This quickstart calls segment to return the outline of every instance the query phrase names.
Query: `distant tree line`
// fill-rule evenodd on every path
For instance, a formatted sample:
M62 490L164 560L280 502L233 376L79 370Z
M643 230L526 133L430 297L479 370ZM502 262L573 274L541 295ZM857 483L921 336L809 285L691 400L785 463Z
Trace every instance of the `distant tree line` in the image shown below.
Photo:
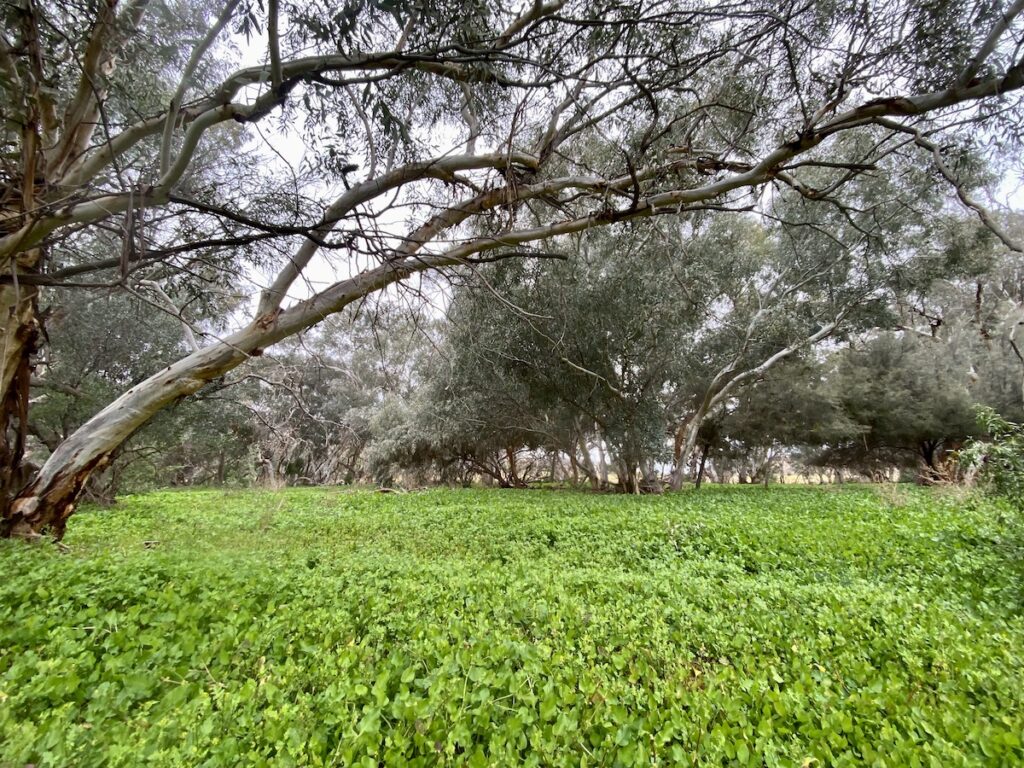
M710 0L539 0L530 3L270 0L14 0L0 10L0 537L60 536L82 495L147 474L152 482L409 480L487 477L509 485L563 474L636 492L681 485L693 477L694 455L709 473L724 473L728 455L744 453L728 427L744 397L799 361L830 365L838 347L864 345L899 322L930 335L934 307L914 303L938 279L966 280L946 257L955 249L954 212L972 216L1000 249L1024 253L985 193L1021 169L1024 5L1020 0L896 0L880 4ZM419 309L430 352L394 351L367 360L350 337L392 349L391 317L381 327L366 302L382 306L413 290L441 292L452 327L434 327L435 313ZM915 447L857 422L859 430L821 442L835 457ZM954 438L914 442L926 462L941 463Z
M103 501L122 490L171 485L371 483L388 486L483 483L512 486L551 482L643 493L708 481L766 482L798 475L803 481L914 478L925 483L956 478L955 453L969 436L979 435L976 409L980 404L1011 420L1021 420L1024 365L1014 331L1024 318L1024 265L976 222L953 216L906 219L864 242L858 227L848 228L858 247L848 247L834 221L827 232L780 210L775 224L742 215L699 221L687 231L644 223L549 243L552 252L576 249L571 259L514 260L475 267L430 288L432 303L400 292L387 294L261 356L241 374L226 376L154 421L125 443L108 469L93 476L87 493ZM54 334L31 414L32 445L40 458L85 421L97 404L150 375L191 340L181 320L119 290L89 300L71 290L61 301L74 310L75 323L53 318ZM913 225L916 245L888 248Z

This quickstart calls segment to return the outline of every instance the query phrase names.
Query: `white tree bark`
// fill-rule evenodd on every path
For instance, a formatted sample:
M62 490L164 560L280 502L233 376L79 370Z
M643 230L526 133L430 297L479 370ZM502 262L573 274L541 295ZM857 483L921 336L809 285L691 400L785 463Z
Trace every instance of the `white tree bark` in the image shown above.
M679 490L685 481L687 463L697 445L700 430L704 422L724 400L742 384L755 380L792 355L823 340L836 331L848 307L840 316L807 337L779 350L755 366L742 370L737 370L735 360L716 374L695 411L685 422L681 428L682 434L670 483L673 490Z
M755 188L776 179L794 181L785 166L843 132L872 126L894 131L893 118L913 118L1004 94L1024 87L1024 61L1016 61L998 75L978 78L1024 6L1019 0L1003 15L959 77L947 88L929 93L876 99L835 114L846 95L823 107L759 160L744 162L686 155L666 163L641 157L637 169L627 157L628 172L613 179L564 171L562 177L544 178L544 172L568 140L647 96L634 78L604 81L600 61L577 62L563 100L538 122L531 153L515 149L528 141L511 126L507 145L490 154L450 156L403 166L354 186L335 200L261 297L255 318L245 328L172 364L112 402L61 445L15 501L3 524L7 534L30 535L50 524L59 535L90 473L103 465L122 442L160 410L234 368L266 346L309 327L361 297L418 272L466 262L492 251L504 256L517 246L631 219L717 205L731 191ZM269 64L239 69L208 94L185 106L191 75L235 7L230 0L209 34L197 42L167 111L93 141L102 113L104 74L115 64L118 34L130 34L144 14L146 0L127 2L115 20L113 3L102 3L82 56L82 77L60 125L45 90L20 81L7 41L0 38L0 67L32 96L42 129L25 133L24 204L0 211L0 271L8 273L53 235L137 209L165 206L190 168L203 135L224 121L254 122L283 105L294 87L330 75L350 75L338 88L411 71L461 84L485 83L539 92L541 80L525 85L489 66L516 46L528 50L530 29L561 11L563 2L535 2L509 22L487 49L475 54L404 54L409 26L396 50L282 58L277 3L271 1L268 25ZM375 267L285 309L284 297L340 222L362 205L424 180L442 180L474 194L453 205L442 206ZM97 182L147 138L160 137L155 184L118 192ZM721 370L683 441L691 451L701 420L736 386L832 331L823 329L795 348L785 348L752 370ZM547 210L565 212L560 219L518 227L513 216L485 236L465 237L460 225L495 211L517 212L525 202L543 199L553 204ZM457 174L487 169L505 176L505 183L479 185ZM6 328L7 350L15 350L13 335L31 324L28 316ZM38 169L53 198L32 200ZM18 355L4 356L4 381L11 381L6 368ZM177 131L179 148L175 157L171 151Z

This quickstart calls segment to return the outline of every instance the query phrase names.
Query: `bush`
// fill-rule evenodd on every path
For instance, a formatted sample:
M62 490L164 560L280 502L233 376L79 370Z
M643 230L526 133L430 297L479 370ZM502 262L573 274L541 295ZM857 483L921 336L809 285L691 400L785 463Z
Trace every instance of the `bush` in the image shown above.
M961 460L967 468L976 470L985 486L994 494L1005 498L1018 509L1024 509L1024 425L1008 421L990 407L978 407L978 422L990 438L986 440L970 440L961 453Z

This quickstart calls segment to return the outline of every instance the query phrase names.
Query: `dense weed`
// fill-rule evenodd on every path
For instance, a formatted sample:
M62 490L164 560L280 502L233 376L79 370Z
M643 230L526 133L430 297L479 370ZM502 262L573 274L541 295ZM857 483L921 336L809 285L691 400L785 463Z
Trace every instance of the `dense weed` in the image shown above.
M396 495L309 488L274 492L167 492L128 498L111 511L86 511L71 521L65 555L50 547L3 543L0 560L0 766L463 765L1007 765L1024 763L1024 620L1021 615L1020 527L1013 511L976 498L958 499L921 489L844 488L708 489L656 498L520 491L434 491Z

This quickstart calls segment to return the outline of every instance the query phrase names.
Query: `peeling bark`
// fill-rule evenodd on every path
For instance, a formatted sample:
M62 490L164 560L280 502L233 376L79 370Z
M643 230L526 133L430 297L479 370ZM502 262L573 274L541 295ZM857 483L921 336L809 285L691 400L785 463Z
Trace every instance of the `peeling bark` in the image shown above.
M320 294L277 314L271 319L261 318L219 342L188 355L130 389L84 424L59 445L29 485L23 489L3 511L0 537L34 537L49 529L59 540L92 472L108 466L112 456L125 441L165 407L197 391L207 383L236 368L259 350L316 324L327 315L339 311L356 299L407 277L415 268L402 269L389 265L367 271L338 285L330 295ZM422 259L417 269L429 269L433 262Z
M259 316L248 326L212 345L193 352L133 387L94 416L59 445L29 485L23 489L3 512L0 537L35 537L48 529L59 539L63 534L67 518L72 514L91 474L109 464L112 456L127 439L167 406L197 391L209 382L224 375L274 343L315 325L329 315L337 313L354 301L416 273L460 262L463 256L444 255L385 264L361 273L285 310Z
M25 442L29 431L28 410L30 383L41 332L37 303L38 289L30 286L6 285L0 287L0 331L3 335L2 357L0 357L0 517L6 517L13 498L25 483L28 474L35 468L24 464ZM35 250L19 261L18 270L34 267L40 256Z

